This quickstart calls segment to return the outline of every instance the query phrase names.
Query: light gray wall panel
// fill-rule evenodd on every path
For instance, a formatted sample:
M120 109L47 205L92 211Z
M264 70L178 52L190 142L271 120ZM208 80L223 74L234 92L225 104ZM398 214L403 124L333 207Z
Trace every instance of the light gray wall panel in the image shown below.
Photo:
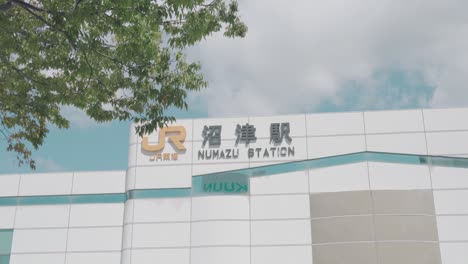
M310 202L311 218L318 217L338 216L351 215L372 214L372 203L370 191L352 191L348 192L339 192L317 193L310 194Z
M348 217L340 217L328 218L312 219L311 223L312 227L312 239L313 243L326 243L339 242L362 241L369 241L374 240L374 228L372 216L350 216Z
M375 243L371 242L372 243L351 243L337 244L315 245L313 247L313 264L377 264L377 258L376 247Z
M441 264L440 252L439 247L437 243L417 242L378 242L378 248L379 264Z
M434 203L432 190L382 190L380 191L373 191L372 195L374 202L374 210L375 214L434 214Z
M413 216L405 215L407 216L393 215L375 215L375 228L376 238L378 241L387 240L403 240L436 241L438 240L436 219L435 216Z

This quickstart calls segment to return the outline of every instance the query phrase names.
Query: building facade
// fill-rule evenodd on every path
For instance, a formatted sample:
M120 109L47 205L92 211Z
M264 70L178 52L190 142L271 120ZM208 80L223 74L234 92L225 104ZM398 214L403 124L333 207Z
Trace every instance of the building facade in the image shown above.
M180 120L148 136L136 137L133 127L130 137L128 167L127 171L104 171L9 175L0 175L0 264L151 264L155 263L174 264L344 264L468 264L468 118L468 109L420 109L414 110L313 114L267 117Z

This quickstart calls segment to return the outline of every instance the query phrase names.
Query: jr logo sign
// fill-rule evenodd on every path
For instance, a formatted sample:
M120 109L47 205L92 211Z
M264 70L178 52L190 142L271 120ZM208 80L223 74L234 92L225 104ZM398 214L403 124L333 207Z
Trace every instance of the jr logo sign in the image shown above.
M156 152L156 154L150 157L150 161L155 161L178 160L178 151L182 152L186 150L184 143L186 136L186 129L182 126L167 126L169 127L164 127L159 130L159 143L154 145L150 145L148 136L143 137L142 142L142 150L150 152ZM177 152L175 153L162 153L165 146L166 136L169 137L170 142L172 142Z
M170 133L169 138L176 148L178 150L184 151L186 149L183 143L186 137L186 129L182 126L170 126L159 129L159 143L156 145L150 145L149 142L148 136L143 137L142 144L142 148L147 151L154 152L160 151L164 149L165 145L165 139L167 134Z

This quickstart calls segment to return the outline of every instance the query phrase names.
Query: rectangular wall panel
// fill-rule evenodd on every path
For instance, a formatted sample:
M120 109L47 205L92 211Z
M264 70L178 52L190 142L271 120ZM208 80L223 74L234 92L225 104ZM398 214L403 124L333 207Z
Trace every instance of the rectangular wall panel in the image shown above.
M93 251L116 250L120 250L122 245L122 228L118 227L113 227L109 228L73 228L69 230L68 235L67 252Z
M250 201L251 205L251 219L275 219L308 218L310 217L309 195L282 195L278 196L252 196Z
M422 110L398 110L396 111L382 111L364 112L365 124L366 133L381 133L404 132L424 132L424 127L422 115Z
M437 214L468 214L468 190L449 190L447 191L434 191L434 198L435 206Z
M15 196L18 194L18 191L20 176L19 174L12 174L10 175L0 175L0 197L4 197Z
M411 165L405 164L385 163L369 162L369 170L371 189L376 190L404 190L427 189L431 189L431 184L428 167L425 165Z
M73 177L73 194L108 193L121 193L125 191L125 179L126 171L100 171L98 172L75 172Z
M136 172L136 181L135 188L138 189L165 188L187 188L191 187L191 177L192 179L191 166L189 165L173 165L171 166L161 166L141 167L137 167Z
M383 264L410 263L413 264L440 264L440 252L439 248L438 243L424 242L408 242L404 243L398 242L379 242L377 252L378 250L379 259L378 263Z
M211 247L207 248L191 248L191 264L246 264L250 264L250 247Z
M192 198L192 221L201 220L208 220L213 219L217 220L224 219L242 219L249 220L249 196L206 196L204 197L196 197Z
M457 168L443 167L439 167L433 166L435 167L431 167L431 173L433 188L436 189L451 189L464 188L468 188L468 168Z
M68 225L70 205L37 205L35 206L18 206L16 214L15 228L36 228L40 227L44 228L53 227L67 227Z
M87 263L106 264L120 264L121 256L120 252L97 252L93 253L68 253L66 257L66 264L83 264Z
M464 242L466 243L440 243L440 248L442 260L442 264L466 264L466 260L468 259L468 243Z
M374 217L375 225L376 240L381 241L391 240L406 241L438 241L436 217L434 216L410 215L377 215Z
M368 191L358 191L336 192L314 193L310 194L310 210L312 218L337 216L358 215L372 214L373 205L371 192L367 190Z
M70 222L70 227L98 226L115 226L122 225L123 223L124 204L116 203L111 204L75 204L71 205Z
M311 242L311 237L310 220L284 220L282 221L251 221L251 241L252 245L282 245L287 244L291 245L310 244Z
M15 215L16 207L14 206L0 206L0 229L11 229L14 227Z
M160 198L156 199L138 199L134 200L134 223L151 222L160 222L183 221L190 221L190 211L191 205L190 198Z
M455 108L451 109L423 109L425 124L426 131L435 131L458 130L468 130L468 123L463 121L460 117L468 116L468 108Z
M191 228L191 246L237 246L248 245L250 244L249 227L249 221L210 221L208 222L196 222L192 223Z
M377 260L377 256L376 243L372 242L365 243L345 243L331 244L313 245L313 262L311 263L318 264L374 264L378 263Z
M167 247L188 247L190 244L190 223L161 223L157 224L135 224L133 228L133 248Z
M435 132L426 134L427 138L428 154L431 155L449 155L468 154L468 134L467 130L462 132Z
M21 175L19 194L21 196L50 195L62 195L71 194L72 188L72 179L73 173L39 173L37 174L25 174Z
M42 254L12 254L10 260L10 264L30 264L35 263L40 264L44 263L45 264L63 264L65 260L65 255L64 253L60 253L48 254L40 253Z
M437 216L437 223L439 235L439 239L441 242L450 241L468 241L468 216Z
M132 259L131 264L153 264L157 263L172 264L190 264L190 249L186 248L187 249L137 249L132 251Z
M312 219L311 223L312 229L312 240L314 244L344 242L367 241L371 241L375 239L374 230L373 216L349 216L347 217L340 217L324 218Z
M370 135L366 135L367 149L368 151L383 152L397 153L414 154L427 154L426 145L425 133L405 133L403 134L388 134Z
M330 192L356 191L369 190L369 182L368 177L367 164L363 162L357 163L323 168L319 169L314 169L309 171L309 177L310 191L311 193Z
M53 229L23 230L19 229L14 231L14 234L12 248L12 253L25 253L32 252L36 253L59 252L65 252L66 247L67 233L67 229Z
M285 247L277 246L275 247L251 247L251 264L282 264L286 263L303 264L312 264L312 246L289 246Z
M433 191L429 189L430 190L381 190L373 191L372 195L374 203L374 212L377 214L416 214L435 215Z

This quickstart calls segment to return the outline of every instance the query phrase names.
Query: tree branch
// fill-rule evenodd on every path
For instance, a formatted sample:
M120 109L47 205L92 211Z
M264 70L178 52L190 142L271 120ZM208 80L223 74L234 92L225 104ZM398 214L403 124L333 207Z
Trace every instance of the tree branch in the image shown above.
M184 19L175 19L171 20L166 20L161 22L166 25L169 24L173 24L177 25L178 24L182 24L186 22L186 20Z
M78 6L83 0L76 0L75 2L74 9L75 11Z
M63 12L47 10L36 6L26 2L19 0L9 0L9 2L16 4L17 4L23 8L26 8L32 11L39 12L45 12L51 14L59 14L64 15L65 13Z
M115 58L111 57L96 50L93 50L95 53L116 63L120 64L122 66L127 66L124 63Z
M67 39L69 43L73 48L75 50L76 50L76 46L73 40L69 34L65 31L56 27L56 26L52 24L47 21L41 16L37 14L28 8L23 6L21 6L22 8L39 20L51 28L58 32L62 33Z
M6 3L0 4L0 11L2 11L7 10L13 6L12 2L11 1L11 0L7 1Z
M87 64L90 69L90 72L88 78L87 83L85 87L85 90L87 90L90 84L92 76L94 75L94 70L89 61L87 55L87 53L83 51L83 55L85 59L86 64Z
M42 85L46 86L49 84L40 81L33 78L32 78L25 73L24 72L24 71L11 64L10 62L5 60L4 58L0 58L0 59L5 65L9 65L11 69L12 69L16 72L21 76L26 79L31 81Z
M199 6L208 7L212 6L217 0L214 0L209 3L205 4L199 4Z
M26 7L24 8L32 9L32 10L41 12L45 11L44 9L40 8L25 2L18 0L10 0L10 1L20 5L21 6Z
M5 115L3 114L1 114L0 119L0 123L3 128L4 129L0 128L0 132L4 137L6 141L8 141L10 137L11 133L8 129L3 122L3 121L5 117ZM2 111L3 113L3 110Z

